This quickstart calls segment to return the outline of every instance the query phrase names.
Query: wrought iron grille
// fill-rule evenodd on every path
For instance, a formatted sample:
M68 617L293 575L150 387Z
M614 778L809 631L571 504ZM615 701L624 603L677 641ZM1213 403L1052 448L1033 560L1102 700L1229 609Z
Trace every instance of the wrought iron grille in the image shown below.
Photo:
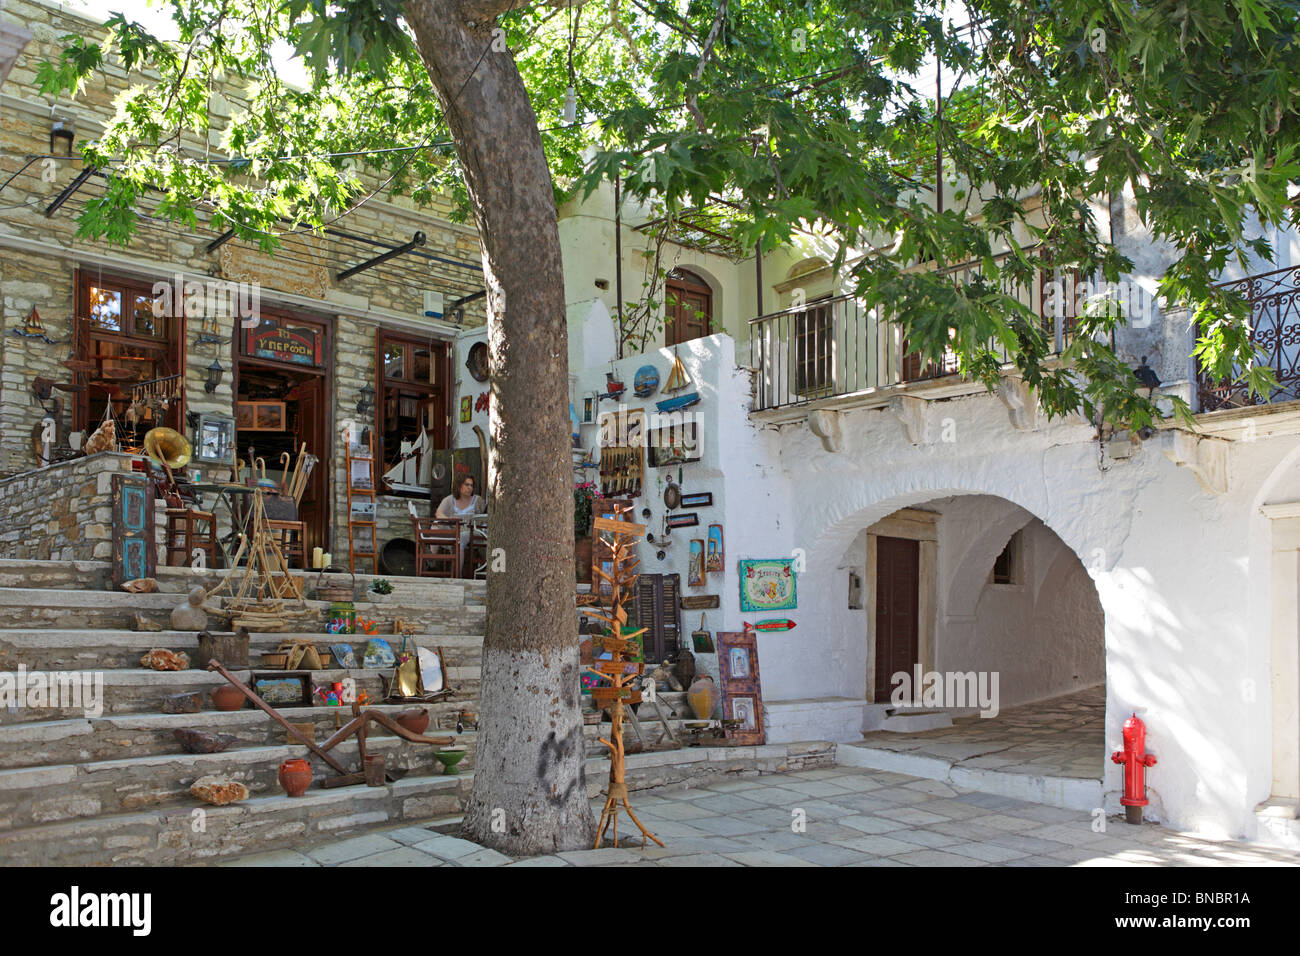
M1246 387L1240 370L1225 380L1215 381L1202 374L1198 374L1198 397L1200 411L1210 411L1300 398L1300 265L1272 271L1221 284L1220 288L1239 293L1248 301L1250 308L1251 339L1256 347L1257 360L1273 370L1279 385L1267 395L1251 395Z

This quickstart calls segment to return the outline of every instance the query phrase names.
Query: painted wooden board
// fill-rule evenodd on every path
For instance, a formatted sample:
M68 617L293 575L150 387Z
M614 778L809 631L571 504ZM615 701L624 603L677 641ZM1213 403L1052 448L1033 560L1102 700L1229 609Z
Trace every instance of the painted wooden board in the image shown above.
M119 589L124 581L156 576L156 551L154 533L154 516L152 488L144 475L114 474L112 478L111 494L112 512L112 550L111 563L113 587Z
M718 595L695 595L691 596L683 596L680 600L680 607L684 610L700 610L715 609L720 607L720 599Z
M646 532L646 525L626 521L622 521L601 517L594 517L592 525L594 531L605 531L643 536Z
M609 677L617 676L640 675L644 673L644 663L631 661L605 661L601 660L587 667Z
M621 689L612 687L597 687L590 690L594 707L602 708L610 706L622 695L623 704L629 705L641 703L641 691L628 688Z

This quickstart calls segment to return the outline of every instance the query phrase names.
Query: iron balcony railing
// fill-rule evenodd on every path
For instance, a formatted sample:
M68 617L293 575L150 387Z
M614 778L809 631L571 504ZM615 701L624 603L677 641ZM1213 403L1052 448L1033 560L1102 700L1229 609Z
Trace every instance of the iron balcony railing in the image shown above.
M1258 361L1268 366L1276 375L1278 386L1267 395L1251 395L1244 384L1240 371L1227 379L1216 381L1202 374L1198 376L1198 397L1200 411L1211 411L1300 398L1300 265L1272 271L1221 284L1220 288L1241 294L1249 302L1251 334Z
M849 294L807 302L802 306L750 319L751 365L758 371L755 412L946 376L958 372L957 356L949 350L940 363L924 362L919 354L909 349L900 325L883 317L878 309L867 310ZM1004 277L999 280L1003 292L1015 298L1037 316L1054 339L1054 351L1059 352L1072 338L1078 306L1072 280L1040 268L1027 283ZM957 283L970 285L983 275L982 259L939 270ZM1010 358L999 348L1003 360Z

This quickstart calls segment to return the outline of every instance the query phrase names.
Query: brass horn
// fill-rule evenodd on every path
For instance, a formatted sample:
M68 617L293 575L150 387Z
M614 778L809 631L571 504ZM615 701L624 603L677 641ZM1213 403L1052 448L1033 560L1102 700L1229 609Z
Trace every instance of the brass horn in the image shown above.
M166 427L155 427L144 435L143 446L145 451L151 459L172 469L182 468L192 459L192 445L179 431Z

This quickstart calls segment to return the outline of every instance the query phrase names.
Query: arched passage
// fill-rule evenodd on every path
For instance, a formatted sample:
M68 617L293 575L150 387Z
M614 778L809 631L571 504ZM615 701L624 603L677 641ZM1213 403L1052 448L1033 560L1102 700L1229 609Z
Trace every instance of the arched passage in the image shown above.
M847 550L846 564L861 559L865 593L861 634L865 647L867 715L863 748L877 750L873 758L905 773L946 765L948 776L977 774L994 781L993 789L1068 806L1098 805L1103 774L1106 657L1104 612L1095 584L1074 550L1049 526L1024 507L999 496L966 493L922 500L891 512L861 529L862 540Z

